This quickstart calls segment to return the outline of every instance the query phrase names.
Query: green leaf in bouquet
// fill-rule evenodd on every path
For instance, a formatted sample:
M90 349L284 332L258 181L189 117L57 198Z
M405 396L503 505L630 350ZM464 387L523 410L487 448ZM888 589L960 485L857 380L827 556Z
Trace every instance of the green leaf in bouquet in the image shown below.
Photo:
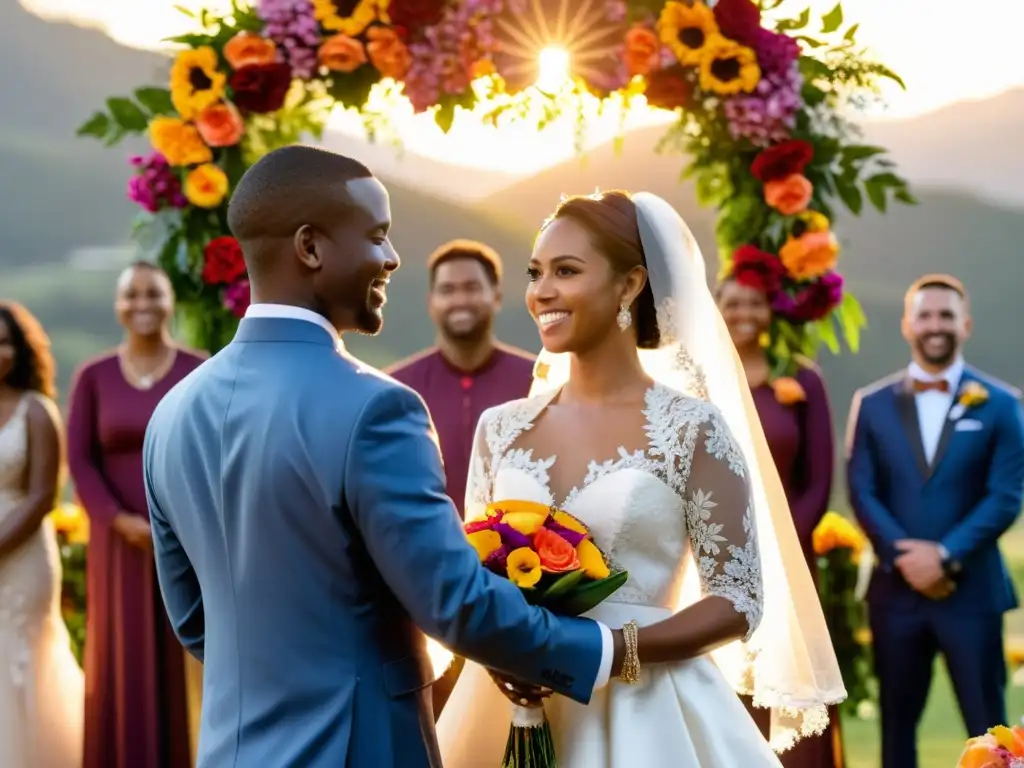
M572 591L560 600L551 602L548 607L561 615L578 616L592 609L604 601L625 584L628 578L628 571L616 571L604 579L587 583Z
M584 576L583 569L579 569L560 576L547 589L543 591L542 599L546 602L552 599L556 599L564 595L577 586Z

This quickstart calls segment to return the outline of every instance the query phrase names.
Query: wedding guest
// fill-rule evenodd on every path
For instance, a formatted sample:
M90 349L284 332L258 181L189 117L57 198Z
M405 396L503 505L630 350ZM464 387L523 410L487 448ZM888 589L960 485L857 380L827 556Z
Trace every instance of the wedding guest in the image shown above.
M431 254L427 263L430 279L428 310L437 331L436 346L392 366L388 373L420 394L426 402L437 431L447 478L447 492L462 515L471 451L476 427L483 410L528 395L532 382L534 357L527 352L498 342L495 338L493 324L501 303L502 262L498 254L484 243L459 239L445 244Z
M772 379L770 362L761 341L767 335L773 316L769 297L759 287L745 284L734 276L720 283L717 294L719 308L741 359L766 438L785 490L799 540L812 575L817 576L817 566L812 544L813 531L827 510L830 497L835 457L831 414L825 386L817 369L808 361L800 367L795 376ZM779 757L785 768L841 768L844 761L838 709L832 706L827 730L819 736L805 738ZM748 697L744 702L767 738L770 731L770 710L753 707Z
M62 462L60 416L53 402L55 366L47 336L39 322L24 308L14 303L0 303L0 764L5 768L76 768L81 765L82 745L83 681L60 610L61 562L54 531L47 515L54 507L61 486Z
M186 768L191 764L184 655L163 608L157 584L142 472L142 447L145 430L154 408L167 391L201 363L203 356L176 346L168 329L174 310L174 297L169 278L158 266L138 262L124 271L117 282L115 311L125 333L121 346L82 365L76 373L70 402L68 459L78 498L89 515L91 530L88 552L85 659L86 693L84 768Z
M960 352L972 329L968 294L961 282L950 275L926 275L911 285L905 296L902 329L913 359L907 368L855 393L849 420L847 475L851 505L873 545L878 560L867 595L876 674L879 682L882 738L882 768L917 768L917 728L926 705L936 654L943 655L969 736L979 736L992 726L1008 723L1005 701L1006 671L1003 648L1003 615L1019 604L998 546L998 539L1020 516L1024 483L1024 418L1019 401L1020 392L965 363Z

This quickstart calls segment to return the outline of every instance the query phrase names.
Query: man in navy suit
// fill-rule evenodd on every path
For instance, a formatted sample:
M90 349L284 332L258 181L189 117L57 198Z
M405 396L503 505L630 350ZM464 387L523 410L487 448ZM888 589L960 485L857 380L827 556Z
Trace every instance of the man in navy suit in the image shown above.
M1021 509L1024 484L1024 425L1018 391L966 365L959 352L971 329L968 295L960 281L945 275L928 275L915 282L906 293L902 331L911 348L912 364L905 370L855 393L847 438L849 496L856 515L873 543L878 560L867 597L880 688L883 768L916 768L916 730L927 700L936 653L944 655L967 730L972 737L1006 721L1002 615L1018 603L998 547L998 538L1015 522Z

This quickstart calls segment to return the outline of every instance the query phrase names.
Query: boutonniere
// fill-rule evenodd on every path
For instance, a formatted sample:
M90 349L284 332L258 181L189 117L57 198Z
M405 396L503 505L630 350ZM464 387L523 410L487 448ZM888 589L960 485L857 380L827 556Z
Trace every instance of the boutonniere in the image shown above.
M960 418L966 410L977 407L988 401L989 397L989 393L986 387L979 382L971 380L967 382L961 387L957 397L956 403L951 411L949 416L951 420L956 420Z
M794 405L798 403L806 401L807 395L803 387L796 378L787 376L774 378L770 383L776 399L781 404L787 406Z

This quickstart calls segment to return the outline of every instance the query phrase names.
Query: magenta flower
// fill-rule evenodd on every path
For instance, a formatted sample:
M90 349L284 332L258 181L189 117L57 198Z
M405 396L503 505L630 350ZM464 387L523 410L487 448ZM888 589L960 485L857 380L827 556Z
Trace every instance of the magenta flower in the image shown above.
M574 548L578 546L583 539L586 538L586 534L581 533L570 529L558 523L552 518L548 518L545 524L545 527L562 537L571 544Z
M513 550L523 547L531 547L531 541L530 537L517 531L509 525L505 523L499 522L492 527L501 537L503 543Z
M798 290L794 296L782 290L773 298L772 308L778 316L792 323L799 324L819 320L825 317L842 301L844 280L840 274L835 272L827 272L816 281Z
M733 139L747 138L755 147L765 147L789 138L796 123L796 116L803 103L800 92L804 82L794 61L784 73L763 73L761 80L753 93L734 96L725 100L723 110L727 120L730 134Z
M163 208L168 207L181 209L187 206L188 202L181 190L180 180L173 172L163 155L155 151L146 157L134 156L129 161L136 169L136 174L129 179L126 196L152 214L156 213Z
M242 318L251 303L251 297L250 284L247 279L243 279L228 286L223 293L223 304L235 317Z
M502 576L507 577L507 559L511 549L503 543L499 548L492 553L484 562L485 567L495 573Z

